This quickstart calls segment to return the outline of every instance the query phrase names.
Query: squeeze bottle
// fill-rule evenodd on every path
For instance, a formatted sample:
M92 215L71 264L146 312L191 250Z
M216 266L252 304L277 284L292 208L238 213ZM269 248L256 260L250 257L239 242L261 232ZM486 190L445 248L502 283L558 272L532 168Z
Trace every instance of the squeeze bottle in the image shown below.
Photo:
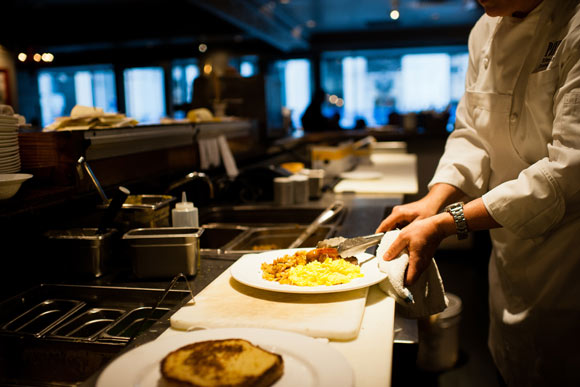
M172 223L173 227L199 227L198 210L192 202L187 202L186 193L182 191L182 201L177 203L172 211Z

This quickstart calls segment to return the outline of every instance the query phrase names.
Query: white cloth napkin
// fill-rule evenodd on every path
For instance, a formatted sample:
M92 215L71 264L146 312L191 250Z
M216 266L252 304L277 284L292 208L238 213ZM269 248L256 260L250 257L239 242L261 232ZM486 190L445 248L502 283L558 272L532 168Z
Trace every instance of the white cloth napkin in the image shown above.
M406 249L396 258L390 261L384 261L382 258L388 248L399 234L400 230L393 230L386 233L377 248L376 255L378 259L379 269L388 274L387 278L379 284L379 287L388 295L394 298L401 307L402 314L410 318L420 318L429 316L433 314L439 313L445 309L448 303L441 277L434 259L425 272L423 272L416 283L408 287L404 287L404 282L406 270L409 263L409 255Z
M200 169L208 169L211 167L217 167L221 165L220 151L217 138L209 138L205 139L200 139L198 140L200 159Z
M198 142L200 161L200 168L203 170L209 169L210 165L210 164L207 146L206 144L206 140L200 139L199 138Z
M218 144L220 149L221 157L225 167L227 175L231 178L235 178L239 172L235 160L233 156L230 148L224 135L220 135L218 138Z
M210 165L214 167L217 167L221 165L221 156L217 138L212 138L207 140L208 152L209 159L210 161Z

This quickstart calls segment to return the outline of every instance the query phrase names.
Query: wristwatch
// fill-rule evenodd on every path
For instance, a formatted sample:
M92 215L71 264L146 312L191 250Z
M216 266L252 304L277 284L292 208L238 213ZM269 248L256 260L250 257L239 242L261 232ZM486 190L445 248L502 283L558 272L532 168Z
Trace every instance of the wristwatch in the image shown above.
M457 234L457 238L460 240L467 238L468 234L468 228L466 220L464 215L463 208L464 202L456 202L445 207L445 211L446 211L452 215L456 226Z

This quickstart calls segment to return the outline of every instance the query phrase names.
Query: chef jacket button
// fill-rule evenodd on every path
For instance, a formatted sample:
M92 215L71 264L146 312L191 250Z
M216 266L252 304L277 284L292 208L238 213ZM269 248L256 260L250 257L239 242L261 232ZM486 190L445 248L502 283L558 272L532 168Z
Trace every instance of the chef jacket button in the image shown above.
M487 69L489 65L489 59L490 58L487 57L483 58L483 63L484 69Z
M512 113L510 117L510 121L513 123L517 122L518 118L518 114L516 113Z

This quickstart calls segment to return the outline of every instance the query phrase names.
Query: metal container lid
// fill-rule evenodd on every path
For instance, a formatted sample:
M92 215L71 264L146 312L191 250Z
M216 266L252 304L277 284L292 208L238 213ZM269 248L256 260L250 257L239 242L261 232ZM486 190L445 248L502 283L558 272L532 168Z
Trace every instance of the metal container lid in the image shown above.
M199 227L161 227L159 228L142 228L134 229L129 231L123 235L123 239L152 239L161 238L184 237L199 237L203 232L203 228Z
M91 240L100 240L105 239L110 237L117 231L114 229L109 229L104 233L97 233L97 228L71 228L73 229L55 230L51 230L47 231L44 235L49 239L58 239Z
M142 194L140 195L129 195L122 207L122 210L156 210L167 206L171 203L177 199L173 196L167 195L152 195Z

